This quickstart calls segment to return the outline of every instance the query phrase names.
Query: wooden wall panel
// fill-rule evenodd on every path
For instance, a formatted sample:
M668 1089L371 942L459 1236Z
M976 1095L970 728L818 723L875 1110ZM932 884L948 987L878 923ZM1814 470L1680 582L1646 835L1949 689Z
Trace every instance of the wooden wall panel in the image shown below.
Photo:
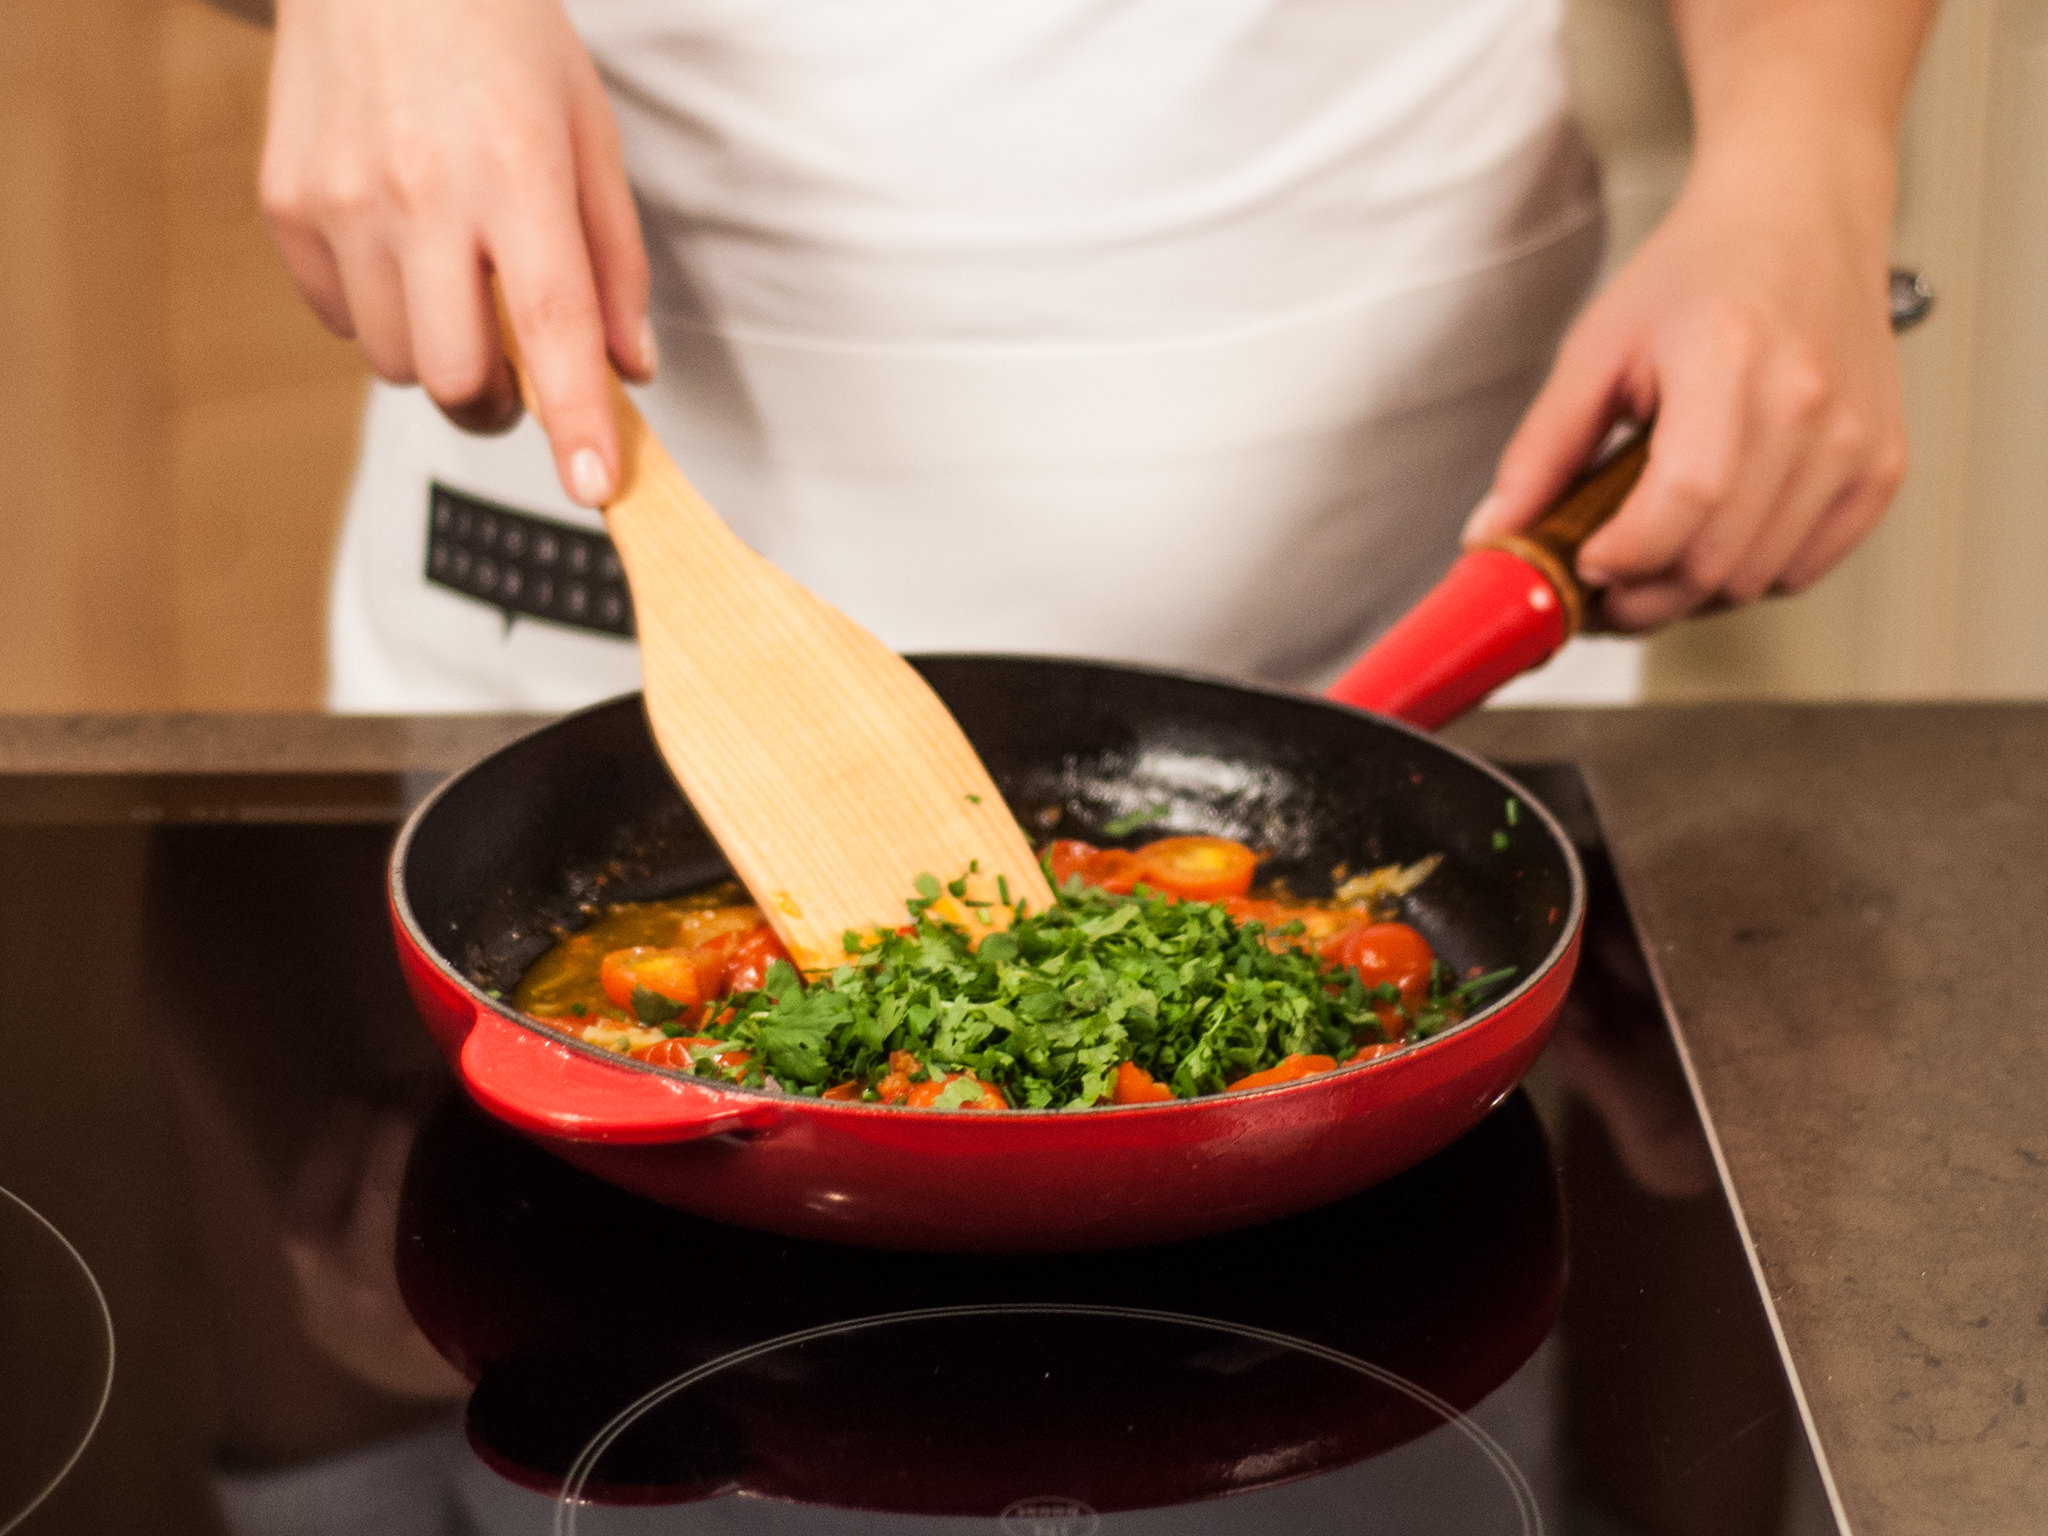
M268 33L224 18L197 0L175 0L165 7L163 62L168 283L166 329L173 398L168 458L176 702L185 708L308 708L320 704L324 602L329 549L355 451L365 372L353 345L327 335L300 299L264 230L255 195L269 53Z
M0 0L0 421L0 709L305 708L320 702L322 607L329 546L354 450L364 373L352 347L328 337L304 309L264 234L254 195L268 56L268 36L191 0Z
M144 708L167 702L175 675L167 647L169 527L165 518L164 220L156 84L161 15L154 0L0 0L0 410L0 709Z

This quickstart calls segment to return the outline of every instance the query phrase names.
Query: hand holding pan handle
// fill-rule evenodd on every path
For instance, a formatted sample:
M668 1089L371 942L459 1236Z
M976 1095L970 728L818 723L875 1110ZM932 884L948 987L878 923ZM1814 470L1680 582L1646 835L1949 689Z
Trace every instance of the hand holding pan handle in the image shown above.
M592 1059L568 1043L479 1007L460 1050L460 1072L472 1096L496 1117L524 1131L577 1141L640 1145L686 1141L738 1130L763 1128L780 1117L773 1100L715 1092L679 1076L651 1071L621 1071L617 1063Z
M1530 527L1463 554L1439 584L1365 652L1326 693L1332 700L1388 714L1431 730L1455 718L1518 674L1543 663L1580 630L1593 600L1573 570L1578 550L1621 506L1643 472L1650 446L1651 421L1620 429L1593 464L1576 476L1555 504ZM1910 271L1893 271L1889 294L1892 329L1903 332L1923 319L1933 303L1926 281Z

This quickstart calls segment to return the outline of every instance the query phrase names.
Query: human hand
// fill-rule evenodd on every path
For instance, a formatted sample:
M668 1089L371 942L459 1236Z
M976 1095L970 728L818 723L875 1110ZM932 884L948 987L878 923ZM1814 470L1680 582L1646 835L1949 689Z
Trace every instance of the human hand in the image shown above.
M1571 329L1547 382L1502 456L1492 492L1475 512L1464 535L1468 546L1525 528L1549 505L1618 417L1657 418L1644 476L1621 510L1580 549L1577 571L1589 585L1603 586L1606 622L1622 630L1652 629L1707 604L1740 605L1769 592L1803 591L1848 553L1877 522L1904 474L1906 452L1896 355L1888 324L1886 228L1890 197L1889 142L1806 155L1760 132L1701 161L1674 211Z
M280 0L260 187L263 209L287 265L320 319L338 335L356 337L378 375L393 383L419 382L458 426L497 431L517 419L518 399L500 342L489 278L496 274L565 489L585 505L608 500L620 468L605 359L643 382L656 368L647 263L611 111L592 63L556 0Z

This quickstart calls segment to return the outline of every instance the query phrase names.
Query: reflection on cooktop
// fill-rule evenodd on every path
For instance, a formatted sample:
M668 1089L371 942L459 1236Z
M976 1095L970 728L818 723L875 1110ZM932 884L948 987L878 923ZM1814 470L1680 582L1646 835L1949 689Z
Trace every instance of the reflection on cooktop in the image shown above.
M204 784L203 816L161 814L199 789L120 779L41 784L15 820L0 803L0 854L13 871L0 936L16 975L75 950L78 913L94 914L95 964L66 971L67 1003L96 1024L94 1053L26 1016L9 1033L27 1115L0 1117L0 1149L104 1279L122 1359L108 1413L78 1466L23 1531L450 1536L646 1531L887 1533L1560 1532L1576 1536L1815 1536L1834 1529L1733 1221L1581 783L1570 768L1519 770L1580 843L1592 889L1584 960L1555 1039L1518 1094L1443 1154L1375 1190L1264 1228L1144 1251L999 1260L846 1250L723 1227L639 1200L536 1149L455 1097L404 996L384 924L381 876L398 803L388 785L287 776ZM105 1388L105 1330L44 1327L0 1307L0 1389L10 1403L61 1409ZM34 1480L15 1476L22 1436L0 1451L0 1496ZM0 1280L28 1273L0 1229Z
M1251 1232L1114 1255L948 1259L844 1249L737 1230L650 1205L569 1168L453 1099L431 1118L416 1144L399 1213L400 1286L430 1340L478 1382L467 1417L476 1450L503 1473L529 1486L613 1502L693 1502L733 1494L894 1513L988 1517L1049 1490L1107 1512L1175 1505L1298 1479L1370 1459L1439 1428L1511 1377L1551 1329L1562 1301L1566 1250L1556 1174L1535 1110L1519 1095L1469 1136L1410 1175L1336 1205ZM1461 1431L1482 1471L1492 1443L1470 1428Z

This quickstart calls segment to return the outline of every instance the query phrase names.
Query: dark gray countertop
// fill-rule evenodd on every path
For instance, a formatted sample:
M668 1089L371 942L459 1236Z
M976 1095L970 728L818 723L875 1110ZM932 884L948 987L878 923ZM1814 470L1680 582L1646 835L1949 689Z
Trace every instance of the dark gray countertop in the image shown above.
M1626 890L1656 962L1832 1475L1856 1536L1938 1531L1994 1536L2048 1529L2048 986L2048 705L1985 706L1727 707L1487 712L1453 728L1457 742L1506 761L1573 758L1587 767ZM366 772L429 775L459 766L530 723L509 716L399 720L297 715L0 719L0 774Z
M1673 1010L1827 1461L1856 1536L1939 1531L1991 1535L2048 1530L2048 984L2048 706L1759 707L1483 714L1456 729L1461 744L1504 759L1576 758L1587 766L1625 887Z

